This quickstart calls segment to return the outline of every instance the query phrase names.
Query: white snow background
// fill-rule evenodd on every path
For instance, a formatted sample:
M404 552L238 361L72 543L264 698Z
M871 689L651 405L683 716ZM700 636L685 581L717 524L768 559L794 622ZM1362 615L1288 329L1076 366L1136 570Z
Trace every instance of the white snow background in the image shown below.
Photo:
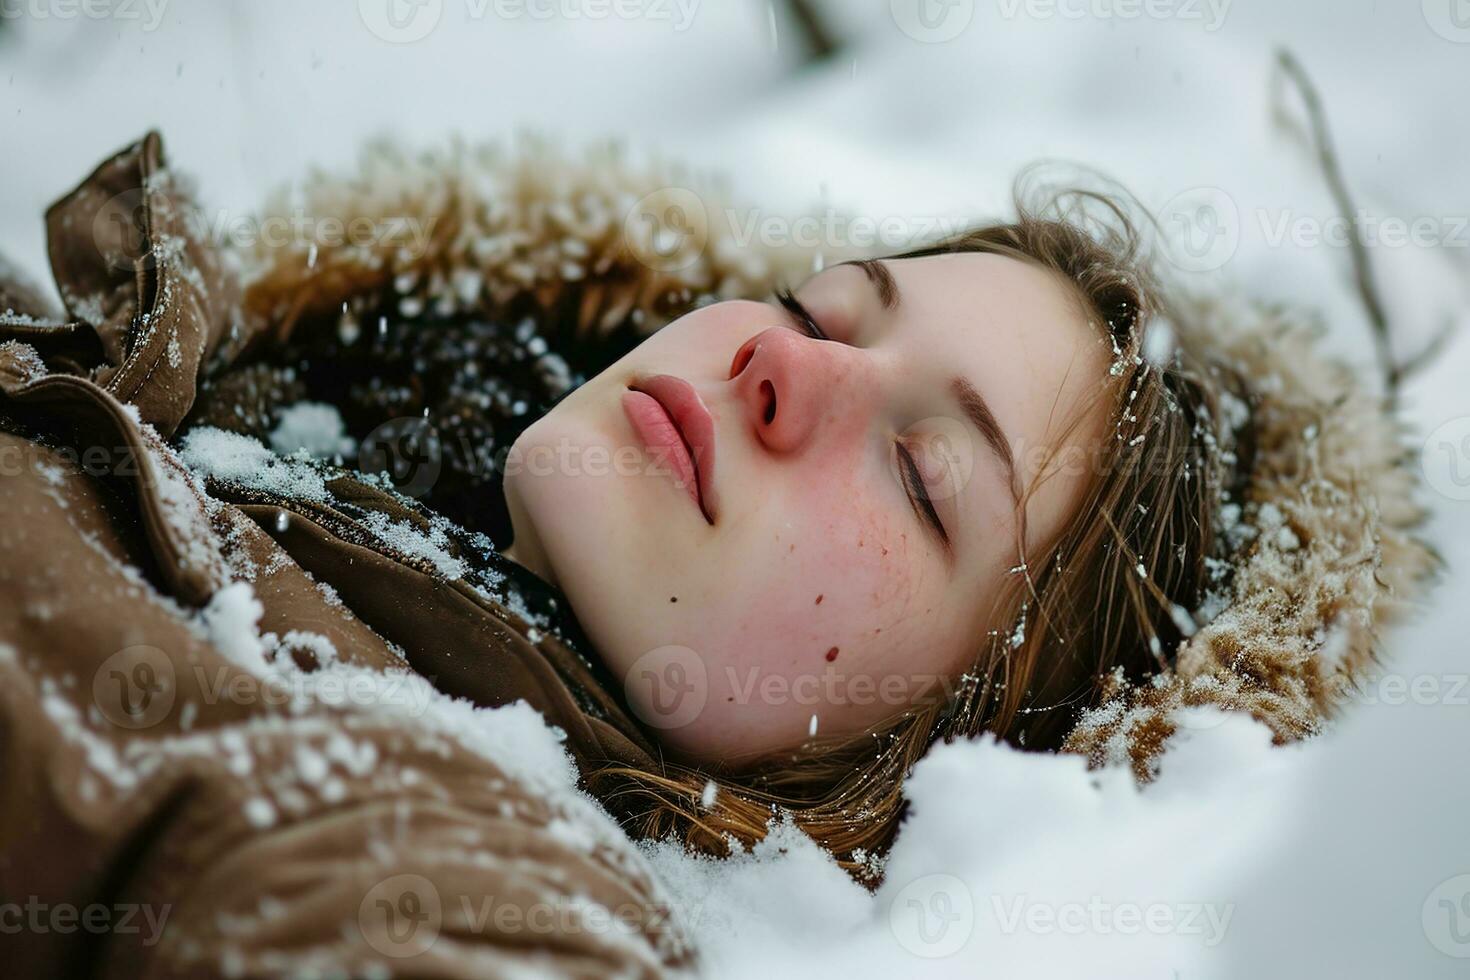
M1161 779L1140 793L1123 772L1087 773L1079 759L1023 754L986 743L941 746L920 764L908 787L912 805L879 893L870 897L798 835L779 834L756 854L717 864L651 849L717 977L1233 977L1429 978L1470 976L1470 689L1463 626L1470 544L1470 317L1470 112L1470 10L1464 0L955 0L931 5L942 39L918 40L913 0L826 3L845 46L836 58L805 71L786 15L758 0L424 1L434 22L421 40L395 44L373 33L388 2L119 2L102 18L77 0L0 0L0 142L7 154L0 186L0 240L8 257L45 283L42 210L108 154L157 125L176 164L197 176L207 205L245 215L271 187L316 165L347 166L363 138L385 132L413 144L496 137L526 126L574 141L610 134L727 172L741 202L758 202L779 217L826 206L911 224L996 213L1021 165L1043 157L1091 163L1119 178L1166 219L1174 202L1211 194L1240 236L1207 273L1222 288L1321 308L1336 352L1369 364L1368 327L1350 287L1345 248L1277 236L1283 222L1320 223L1334 214L1311 156L1271 115L1274 46L1289 44L1322 90L1348 184L1371 217L1426 221L1440 247L1380 243L1370 251L1404 352L1456 317L1464 328L1405 392L1405 411L1423 445L1434 540L1452 569L1417 622L1387 637L1386 676L1327 734L1299 747L1273 748L1254 722L1200 714L1164 761Z

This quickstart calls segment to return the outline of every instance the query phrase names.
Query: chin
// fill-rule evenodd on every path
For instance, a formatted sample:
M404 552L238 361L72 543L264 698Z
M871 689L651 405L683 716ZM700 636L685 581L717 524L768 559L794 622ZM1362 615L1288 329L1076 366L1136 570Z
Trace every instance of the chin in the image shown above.
M659 732L655 736L671 760L687 766L725 772L742 772L797 750L801 743L799 739L782 742L747 731L743 737L732 737L732 733L742 732L739 722L727 719L713 718L687 730Z
M578 464L589 447L617 448L608 439L560 425L544 425L545 419L524 431L514 447L522 456L522 465L506 474L505 494L516 501L555 576L590 635L591 610L598 598L616 589L618 579L637 581L646 574L638 561L648 534L658 528L657 515L638 505L631 483L638 478L619 475L610 468L601 475L587 475ZM555 451L558 445L575 447L563 453L569 462L560 462Z

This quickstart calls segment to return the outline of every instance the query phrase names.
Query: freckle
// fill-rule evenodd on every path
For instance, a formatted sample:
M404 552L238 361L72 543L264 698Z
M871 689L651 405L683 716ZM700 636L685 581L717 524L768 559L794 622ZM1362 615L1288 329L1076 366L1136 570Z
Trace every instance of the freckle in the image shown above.
M875 628L874 633L876 634L881 633L882 629L880 626L879 628Z
M824 594L819 594L816 598L814 604L821 604L824 598Z
M794 544L791 544L788 549L789 552L794 551L795 547Z
M882 551L882 555L886 555L888 554L888 550L885 546L880 550Z
M839 648L835 646L826 651L825 659L829 662L834 661L837 657L839 652Z
M671 596L670 598L670 602L675 604L678 600L676 596Z
M862 538L860 538L858 542L858 545L860 548L864 546L864 542Z
M727 696L727 702L729 701L733 701L734 697L733 696L729 696L728 698Z

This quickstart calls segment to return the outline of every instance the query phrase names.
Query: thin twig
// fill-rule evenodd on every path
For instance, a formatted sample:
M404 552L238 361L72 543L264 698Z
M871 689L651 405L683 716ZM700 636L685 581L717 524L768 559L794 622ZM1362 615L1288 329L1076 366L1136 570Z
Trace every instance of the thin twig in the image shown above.
M1396 402L1400 383L1406 373L1395 359L1392 349L1389 322L1377 287L1358 216L1341 171L1318 92L1302 65L1290 51L1283 49L1278 52L1278 66L1299 89L1311 127L1312 140L1324 178L1336 206L1344 220L1350 223L1354 231L1350 244L1350 255L1356 287L1372 329L1377 356L1383 370L1387 399L1391 406Z
M1450 317L1419 353L1408 359L1399 363L1397 369L1400 380L1410 376L1420 370L1436 358L1456 332L1457 322Z
M837 51L840 45L818 6L810 0L785 0L786 5L802 36L808 53L808 60L814 62L828 58Z

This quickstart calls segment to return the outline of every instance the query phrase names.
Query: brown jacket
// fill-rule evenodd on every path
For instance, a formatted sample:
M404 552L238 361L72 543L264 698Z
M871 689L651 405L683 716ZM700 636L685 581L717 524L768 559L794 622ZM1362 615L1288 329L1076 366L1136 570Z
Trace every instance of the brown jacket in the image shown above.
M322 975L501 976L534 967L552 976L662 976L692 961L648 867L611 821L574 788L571 764L524 733L536 723L522 707L476 715L449 694L489 707L524 700L561 731L577 768L613 761L652 766L654 748L558 632L535 628L487 586L499 576L463 537L442 539L445 551L480 575L451 573L375 533L385 526L427 529L431 518L410 501L346 474L329 474L324 495L308 500L193 475L167 441L194 403L203 364L231 358L250 339L237 318L231 279L181 216L187 202L166 169L154 134L105 163L47 214L51 265L68 313L58 319L23 285L0 282L0 956L7 976L263 976L321 971Z

